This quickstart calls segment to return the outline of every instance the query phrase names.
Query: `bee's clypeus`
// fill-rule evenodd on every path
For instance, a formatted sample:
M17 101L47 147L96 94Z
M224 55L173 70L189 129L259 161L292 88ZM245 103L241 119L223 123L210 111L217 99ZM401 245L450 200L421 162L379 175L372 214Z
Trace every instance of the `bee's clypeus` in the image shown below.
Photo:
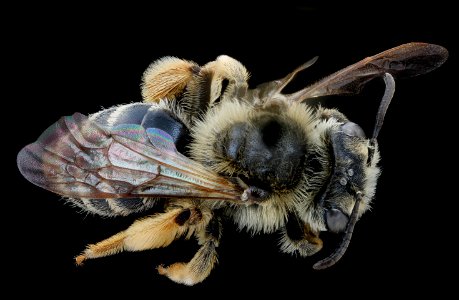
M228 56L221 56L203 66L173 57L165 57L153 63L144 73L142 88L143 102L115 106L86 117L78 113L61 119L46 130L37 141L23 148L17 158L19 170L32 183L63 196L81 209L102 216L125 216L135 212L147 211L158 203L164 206L163 211L138 220L127 229L101 242L89 245L76 259L76 263L125 251L137 251L167 246L176 239L195 237L201 246L190 262L157 267L160 273L179 283L192 285L202 281L209 275L217 260L217 251L222 233L222 219L230 219L240 228L254 234L280 232L280 251L307 256L317 253L322 247L320 232L325 231L343 234L342 242L333 254L313 266L317 269L327 268L340 259L350 241L354 226L361 215L367 211L374 196L380 170L377 137L395 89L394 77L416 76L437 68L447 59L448 51L440 46L422 43L409 43L388 50L365 59L292 94L283 94L282 90L296 74L315 63L316 57L281 79L261 84L252 89L248 87L248 72L240 62ZM308 99L321 96L358 92L369 80L382 77L386 84L372 135L367 137L361 127L335 109L308 106Z

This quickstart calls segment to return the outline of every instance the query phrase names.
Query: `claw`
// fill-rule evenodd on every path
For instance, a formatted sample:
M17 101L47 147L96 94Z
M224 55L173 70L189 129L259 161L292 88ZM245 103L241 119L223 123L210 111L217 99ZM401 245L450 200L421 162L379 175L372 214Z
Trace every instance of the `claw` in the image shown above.
M77 255L79 256L75 257L75 263L78 267L79 266L83 265L83 263L86 259L86 256L82 254L83 255Z
M175 263L167 267L162 266L164 265L159 265L157 268L159 274L166 276L170 279L175 282L180 283L187 285L193 285L200 282L208 276L203 278L199 278L189 269L188 264L184 263Z

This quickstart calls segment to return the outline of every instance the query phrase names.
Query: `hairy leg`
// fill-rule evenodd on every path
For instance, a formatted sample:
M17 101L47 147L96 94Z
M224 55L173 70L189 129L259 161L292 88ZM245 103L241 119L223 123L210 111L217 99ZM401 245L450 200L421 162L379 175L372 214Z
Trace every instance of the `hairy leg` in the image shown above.
M175 207L164 213L144 218L135 222L126 230L118 233L98 243L89 245L80 255L75 258L77 265L82 264L84 260L112 255L124 251L140 251L168 246L173 241L182 236L189 239L195 230L201 231L206 226L210 219L210 216L204 214L198 209L189 204L182 207Z
M207 225L207 226L200 231L196 231L195 234L201 246L200 248L191 260L187 263L175 263L167 267L161 266L158 267L158 272L162 275L164 275L176 282L188 285L193 285L202 281L207 278L213 268L218 261L216 249L218 247L222 229L220 221L218 217L214 217Z
M310 256L316 253L321 250L323 245L322 240L318 237L318 233L313 231L310 227L301 220L296 215L292 213L289 217L288 221L286 225L282 230L282 236L280 242L281 251L292 254L297 253L303 257Z

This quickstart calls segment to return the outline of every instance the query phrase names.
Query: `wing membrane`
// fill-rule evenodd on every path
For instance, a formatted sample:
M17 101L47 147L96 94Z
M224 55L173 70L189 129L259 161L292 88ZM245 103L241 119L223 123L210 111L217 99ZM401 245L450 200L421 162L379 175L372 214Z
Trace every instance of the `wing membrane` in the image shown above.
M167 197L172 198L189 197L207 199L232 200L239 201L242 191L229 181L206 169L206 167L184 156L177 151L171 137L164 131L153 128L145 129L139 125L125 124L108 129L100 126L83 115L78 113L71 116L64 117L47 129L36 142L25 147L19 152L17 160L19 169L26 179L43 188L62 195L71 197L99 199L104 198L153 197Z
M420 75L431 71L442 65L446 60L448 56L448 51L443 47L436 45L424 43L407 43L364 59L335 73L304 89L287 96L290 101L303 101L307 99L322 96L341 94L345 94L358 93L367 82L377 77L381 77L386 73L399 77L410 77Z

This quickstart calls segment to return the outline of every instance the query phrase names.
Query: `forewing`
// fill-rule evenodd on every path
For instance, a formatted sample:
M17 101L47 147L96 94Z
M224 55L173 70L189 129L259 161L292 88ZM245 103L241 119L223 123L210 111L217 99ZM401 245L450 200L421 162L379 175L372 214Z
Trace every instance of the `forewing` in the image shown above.
M424 43L407 43L364 59L325 78L316 83L297 92L286 96L291 101L303 101L309 98L339 94L343 94L358 93L367 82L377 77L381 77L386 73L399 77L410 77L420 75L431 71L442 65L446 60L448 56L448 51L443 47L436 45Z
M171 137L165 132L156 128L145 129L139 125L121 125L111 128L103 128L83 115L76 112L73 116L63 117L47 129L36 142L24 147L19 153L17 158L18 168L25 178L38 186L64 196L79 198L105 199L109 198L162 197L174 198L187 197L207 199L234 200L238 201L242 192L229 181L208 170L202 165L184 156L177 151Z

